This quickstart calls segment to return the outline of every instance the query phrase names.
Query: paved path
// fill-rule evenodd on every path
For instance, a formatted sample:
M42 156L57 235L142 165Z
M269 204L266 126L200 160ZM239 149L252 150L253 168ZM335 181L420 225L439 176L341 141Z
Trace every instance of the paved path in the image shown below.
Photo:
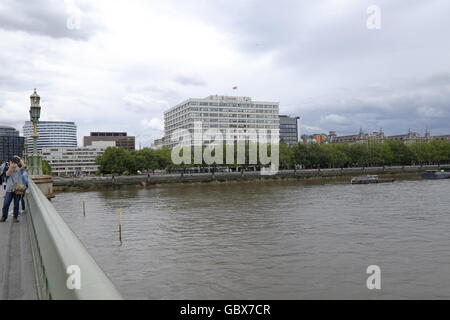
M28 217L26 212L20 216L20 223L12 223L12 214L13 204L11 204L10 211L10 215L6 223L0 223L0 300L32 300L37 299L34 273L29 234L29 230ZM3 206L4 194L3 185L0 188L0 199L1 203L0 208Z

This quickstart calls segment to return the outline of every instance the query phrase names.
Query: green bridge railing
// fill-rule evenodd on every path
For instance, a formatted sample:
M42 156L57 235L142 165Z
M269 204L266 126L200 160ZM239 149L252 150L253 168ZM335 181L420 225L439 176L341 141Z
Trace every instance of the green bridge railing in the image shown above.
M49 201L34 182L30 178L29 189L26 197L30 227L31 244L38 294L38 299L79 300L119 300L123 298L114 285L95 261L77 237L67 225Z

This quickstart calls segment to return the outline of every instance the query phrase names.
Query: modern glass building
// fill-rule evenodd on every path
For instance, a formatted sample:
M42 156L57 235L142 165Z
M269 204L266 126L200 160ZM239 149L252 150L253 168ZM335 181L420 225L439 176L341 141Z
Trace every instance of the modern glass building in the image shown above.
M299 117L292 117L285 115L281 115L279 116L280 124L280 133L279 131L280 137L280 142L290 145L294 145L298 143L299 140L298 135L299 131L298 124Z
M176 130L185 129L192 133L194 130L194 122L202 124L202 129L218 129L226 134L231 133L233 140L243 140L248 138L248 133L252 130L276 130L278 135L279 123L279 102L273 102L252 101L251 97L223 96L214 95L201 99L189 99L173 107L164 113L165 132L164 145L172 146L177 143L177 138L174 134Z
M37 127L38 134L37 145L37 149L40 153L44 148L61 147L77 147L77 128L75 122L47 121L39 121ZM33 144L32 133L33 135L33 124L28 120L23 127L23 130L28 152L32 152Z
M20 156L18 157L23 157L24 145L24 137L21 137L19 133L15 128L6 126L0 126L0 162L8 161L10 159L15 155Z

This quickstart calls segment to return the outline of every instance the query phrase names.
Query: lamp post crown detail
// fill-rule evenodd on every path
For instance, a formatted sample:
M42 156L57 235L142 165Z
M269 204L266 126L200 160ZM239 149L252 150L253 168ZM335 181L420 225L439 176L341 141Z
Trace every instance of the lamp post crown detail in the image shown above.
M30 109L30 120L34 123L38 121L40 117L41 108L40 105L40 97L37 93L35 88L34 91L34 92L30 97L31 104Z

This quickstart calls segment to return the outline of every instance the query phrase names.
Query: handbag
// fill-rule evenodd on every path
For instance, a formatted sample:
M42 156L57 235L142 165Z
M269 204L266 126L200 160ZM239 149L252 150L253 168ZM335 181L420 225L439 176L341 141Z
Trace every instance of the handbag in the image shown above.
M13 193L17 195L24 195L27 188L24 184L15 183L13 180L14 184L13 185ZM20 171L20 175L22 176L22 171Z
M19 195L24 195L26 190L27 189L25 185L21 184L14 183L13 188L13 190L14 194Z

